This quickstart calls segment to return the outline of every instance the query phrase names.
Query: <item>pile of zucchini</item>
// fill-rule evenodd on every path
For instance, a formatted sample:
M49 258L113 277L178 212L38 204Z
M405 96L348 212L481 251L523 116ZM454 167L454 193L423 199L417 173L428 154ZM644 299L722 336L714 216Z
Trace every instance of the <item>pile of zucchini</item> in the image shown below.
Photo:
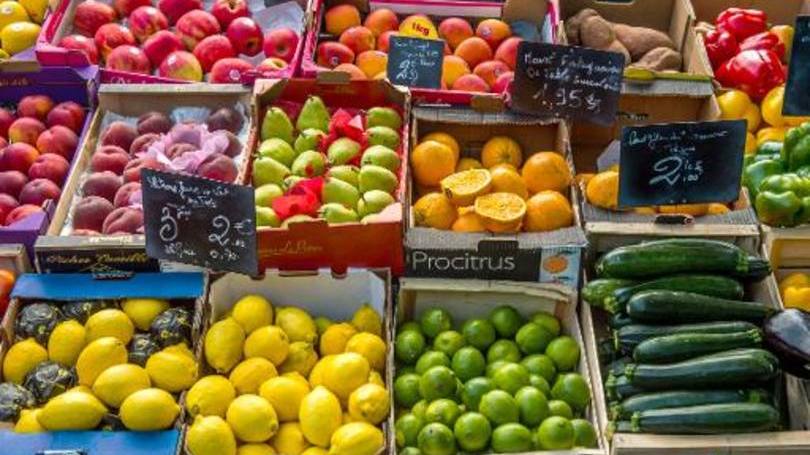
M772 389L780 372L778 359L762 346L762 322L776 310L762 303L746 301L742 282L760 281L770 274L769 264L729 243L698 239L671 239L618 248L604 255L596 264L597 279L588 283L582 290L583 299L592 306L609 312L612 338L599 346L601 357L611 362L603 366L612 432L675 434L715 434L768 431L780 426L781 418Z

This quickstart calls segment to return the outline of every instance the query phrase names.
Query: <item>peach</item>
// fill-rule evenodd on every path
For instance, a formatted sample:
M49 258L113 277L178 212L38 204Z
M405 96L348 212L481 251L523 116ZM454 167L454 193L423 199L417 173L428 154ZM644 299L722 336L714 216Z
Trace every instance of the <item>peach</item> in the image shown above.
M510 26L506 22L496 19L486 19L481 21L476 28L476 36L483 39L490 46L491 50L497 49L498 45L512 34Z
M19 205L18 201L15 198L8 194L0 194L0 222L4 223L9 214L16 209Z
M510 88L512 82L514 78L514 72L509 71L499 75L495 82L492 86L492 92L497 93L506 93Z
M336 36L341 34L345 30L354 26L359 26L361 22L359 10L355 6L345 4L335 6L329 9L324 15L325 27L326 32Z
M386 70L388 58L385 52L374 50L370 50L362 53L357 56L356 63L357 67L359 67L368 78L372 78L381 72L387 71Z
M78 144L78 136L69 128L60 125L56 125L40 134L35 145L41 154L57 154L67 159L71 158Z
M110 124L101 136L101 145L114 145L128 151L132 143L138 135L136 129L132 126L122 121L115 121Z
M31 117L43 121L46 119L47 115L54 106L54 102L50 97L43 95L31 95L21 98L17 105L17 113L18 117Z
M237 54L244 54L249 56L253 56L257 54L262 50L263 42L263 38L262 31L258 24L252 19L247 17L241 17L232 21L229 25L226 31L226 35L231 42Z
M209 75L209 82L214 83L241 83L241 78L243 73L254 69L253 65L248 62L238 58L227 58L218 61L214 64Z
M195 82L200 82L203 78L203 70L197 58L191 53L184 51L175 51L167 56L165 60L160 65L158 70L160 76L174 79Z
M168 158L172 160L178 158L186 153L191 152L198 150L196 146L190 144L184 143L177 143L172 145L167 149L165 153Z
M286 68L289 66L287 62L279 58L275 57L271 57L263 60L256 68L257 71L262 74L278 71Z
M58 47L73 50L81 51L85 53L88 59L91 64L98 64L99 59L97 47L94 40L85 36L77 34L64 36L58 43Z
M140 7L145 6L149 6L152 4L151 0L114 0L113 3L114 8L120 17L124 18L130 15L134 11Z
M158 8L169 20L169 24L175 24L179 19L181 17L189 11L203 9L202 0L158 0Z
M78 134L81 130L83 126L85 118L85 111L83 107L77 103L70 101L57 104L48 114L46 118L46 122L49 127L60 125L68 128Z
M456 17L451 17L443 20L439 25L438 30L439 36L443 38L449 45L454 50L461 42L475 35L469 22L464 19Z
M97 47L102 57L106 59L112 50L123 45L136 45L135 38L130 30L116 23L103 24L97 31L94 38Z
M368 50L373 50L375 47L375 38L372 32L368 28L361 26L356 26L346 30L340 35L339 42L343 44L353 51L356 55Z
M343 63L333 68L333 71L344 72L349 74L351 80L365 80L369 78L366 75L360 68L353 64L349 63Z
M0 172L0 193L10 195L16 198L18 197L20 192L28 181L28 177L24 173L14 170Z
M117 18L117 14L111 6L96 0L88 0L78 4L76 7L73 22L73 26L76 31L81 34L92 38L102 25L114 22Z
M399 30L399 21L397 15L392 10L385 8L380 8L368 14L363 24L367 28L373 32L375 38L386 32Z
M245 0L216 0L211 9L211 13L219 22L221 29L226 29L232 21L240 17L249 17L250 13L248 5Z
M176 32L188 50L193 50L197 44L206 37L216 34L220 32L220 27L219 23L215 17L209 13L201 10L194 10L188 12L178 19L175 28Z
M140 174L142 169L164 170L165 166L153 158L147 157L143 157L141 158L137 158L130 161L125 168L123 174L123 178L124 182L136 182L140 181Z
M7 138L10 125L15 121L15 116L8 110L4 108L0 108L0 137Z
M483 62L476 66L472 72L482 78L490 87L494 85L498 77L503 73L510 72L511 68L504 62L497 60L492 60Z
M31 145L36 145L36 141L40 134L46 130L45 126L42 122L35 118L29 117L22 117L14 121L10 126L8 132L8 136L9 142L13 143L22 142Z
M207 117L206 121L206 125L209 131L226 130L232 133L238 132L243 127L243 120L242 115L232 108L228 107L224 107L218 109Z
M155 67L159 66L168 55L174 51L185 50L183 43L177 35L170 31L166 30L161 30L149 37L143 44L143 50L152 66Z
M113 210L104 221L102 229L103 233L108 235L121 234L132 234L138 232L143 226L143 213L141 209L126 207L122 207Z
M110 201L98 196L85 196L77 204L73 213L73 230L88 230L100 232L102 229L104 221L109 214L114 210L114 206Z
M100 172L96 172L87 177L82 187L82 192L83 196L100 196L112 202L116 193L123 183L121 177L110 171L104 171Z
M61 193L59 186L49 179L43 178L39 178L30 181L24 186L20 193L19 201L23 204L28 204L40 206L48 200L58 200Z
M194 47L193 53L201 65L203 72L209 72L216 61L226 58L236 57L236 54L230 41L223 35L213 35L205 38Z
M277 57L287 62L291 62L295 55L299 42L299 36L295 31L287 27L271 30L265 34L263 42L263 51L266 57Z
M39 156L39 152L32 146L26 143L13 143L4 148L1 156L0 154L0 169L5 171L10 170L15 170L27 174L29 169Z
M494 58L507 64L510 69L514 70L516 63L517 51L519 43L524 40L519 37L510 37L503 41L498 47L494 55Z
M106 68L114 70L145 74L151 74L151 69L150 60L144 52L140 48L130 45L124 45L116 48L107 56Z
M479 37L473 37L465 40L458 45L453 54L460 57L466 61L470 68L474 68L480 63L492 59L493 55L492 50L485 40Z
M140 116L137 122L137 133L142 135L148 133L166 133L173 127L173 123L164 113L153 111L152 112L148 112Z
M150 145L159 140L160 136L155 133L148 133L137 137L132 143L129 150L129 154L132 156L137 156L138 154L146 152Z
M117 146L111 145L107 145L101 147L94 152L91 159L90 170L96 172L110 171L120 176L130 159L129 154L123 149Z
M70 163L63 157L56 154L50 153L40 155L29 169L28 174L31 179L36 179L43 178L51 181L58 185L62 184L69 171Z
M448 43L445 40L444 44L443 55L447 56L452 55L453 55L453 52Z
M221 130L216 134L224 136L228 142L227 146L223 152L226 156L235 157L242 152L242 145L238 138L231 132L226 130Z
M148 37L161 30L166 30L168 27L168 18L156 8L151 6L140 6L130 14L127 22L131 32L139 42L143 43ZM146 4L151 4L151 1Z
M443 57L442 74L442 81L448 86L452 86L456 79L462 76L470 73L470 69L465 60L460 57L453 55Z
M452 89L454 90L470 92L489 92L489 87L485 81L480 77L474 74L467 74L458 78L452 85Z
M15 223L23 220L31 215L44 212L41 206L29 204L24 204L26 205L21 205L11 210L5 218L5 226L9 226Z
M393 36L398 35L398 31L387 31L380 35L377 39L377 50L387 53L389 49L389 45L390 37Z
M238 174L238 170L233 160L223 154L218 153L214 153L204 160L196 170L198 176L228 183L234 182Z
M130 206L132 200L132 196L141 191L141 182L128 182L119 188L115 195L113 204L115 208Z
M348 47L338 42L323 42L318 45L316 53L316 60L318 64L332 69L342 63L353 63L356 54Z

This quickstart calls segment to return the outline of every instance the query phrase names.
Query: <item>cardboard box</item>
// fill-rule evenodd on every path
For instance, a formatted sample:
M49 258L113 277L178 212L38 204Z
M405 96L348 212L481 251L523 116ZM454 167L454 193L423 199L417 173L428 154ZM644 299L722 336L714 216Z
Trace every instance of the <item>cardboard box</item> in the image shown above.
M508 235L494 235L487 233L460 233L416 226L411 206L418 200L415 184L410 177L406 203L405 246L406 254L406 276L429 278L471 278L562 283L574 289L578 287L581 254L586 246L586 239L581 228L577 196L572 189L567 195L574 211L574 223L571 227L549 232L528 233L524 232ZM498 114L481 113L465 108L443 109L413 108L412 144L417 144L419 138L431 132L443 131L457 139L464 156L479 158L481 149L487 140L496 135L507 135L520 143L525 158L538 151L555 151L566 157L570 156L568 130L564 122L506 113Z
M463 280L405 278L400 281L399 298L396 309L397 327L405 322L418 320L421 313L430 308L443 308L451 314L456 324L459 325L468 319L486 317L492 310L501 305L510 305L527 318L538 312L551 313L561 321L562 333L573 338L581 348L581 354L577 371L590 383L593 399L585 413L585 418L592 422L597 433L598 448L554 451L556 455L594 455L607 453L608 445L597 419L598 408L597 402L598 396L597 389L601 389L601 383L596 383L590 370L591 359L588 359L577 315L575 291L563 286L546 284ZM542 450L532 454L549 453Z
M193 311L192 342L195 346L200 339L205 315L205 305L207 282L206 276L200 273L156 274L136 274L125 280L95 279L91 274L52 274L48 275L26 274L21 276L13 293L11 305L2 322L3 333L13 340L16 316L24 305L45 299L57 305L76 300L103 300L133 298L154 298L171 300L173 305L183 305ZM104 455L112 453L125 453L129 455L180 455L181 425L184 409L172 429L150 432L117 431L113 432L100 430L68 432L49 432L30 434L17 434L10 430L9 423L0 427L0 441L4 455L27 455L49 451L56 451L60 453L75 453L80 451L88 455ZM6 354L10 346L6 340L0 348L0 358Z
M330 226L323 220L293 223L288 228L257 228L260 270L273 267L283 270L310 270L328 266L339 272L349 267L390 267L395 275L400 275L403 269L402 238L402 202L404 198L408 153L410 107L408 91L393 86L384 81L358 81L338 83L329 83L312 79L294 79L290 80L258 80L255 86L255 118L263 119L266 109L276 101L303 103L310 95L320 96L328 108L368 109L377 106L398 106L403 114L402 146L402 165L398 172L399 186L394 195L397 202L389 206L368 223L348 223ZM260 140L258 130L249 145L249 151L257 150ZM251 185L251 161L245 175L244 183ZM257 131L260 126L260 119L256 124Z
M247 161L246 148L249 143L253 124L250 90L240 85L156 84L147 86L104 85L99 92L99 103L86 137L79 150L74 168L63 190L64 197L56 209L51 227L36 245L37 269L43 272L79 272L116 270L139 271L158 271L158 261L147 257L145 250L145 237L141 234L118 236L77 236L70 233L70 219L74 205L78 202L80 188L101 134L102 125L107 114L112 113L130 117L136 117L150 111L170 112L179 107L196 107L211 110L226 106L240 106L245 115L244 120L248 134L243 138L242 167L236 181L240 181Z

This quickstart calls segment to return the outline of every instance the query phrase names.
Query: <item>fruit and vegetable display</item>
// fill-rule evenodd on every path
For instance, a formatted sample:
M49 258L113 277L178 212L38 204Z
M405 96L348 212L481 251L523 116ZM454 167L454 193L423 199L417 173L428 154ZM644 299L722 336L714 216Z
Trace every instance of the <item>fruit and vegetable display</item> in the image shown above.
M204 356L211 374L201 377L190 389L186 396L187 416L192 420L186 436L186 450L192 455L229 455L249 453L360 455L375 455L384 448L386 439L380 425L389 418L390 398L385 384L387 359L386 329L379 313L367 304L360 306L349 321L332 321L323 317L315 317L294 306L279 307L259 295L247 295L236 301L228 315L210 326L204 340Z
M268 108L262 119L259 144L252 163L252 183L256 190L257 225L268 227L288 226L289 222L323 219L331 224L373 221L375 216L396 201L399 187L404 140L402 112L397 107L381 106L363 110L344 108L329 109L319 96L311 96L302 104L281 101Z
M520 143L507 136L494 136L485 142L479 156L471 157L466 150L462 150L457 140L447 133L434 132L423 136L410 155L412 177L415 184L415 192L412 210L415 225L459 232L488 232L497 233L550 231L574 225L574 213L568 197L572 176L569 165L562 155L553 151L524 150Z
M0 222L4 226L14 225L34 213L42 213L46 201L58 201L85 123L86 108L72 101L57 103L46 95L30 95L22 98L13 106L0 106Z
M42 0L5 0L0 3L0 61L5 60L33 47L41 31L41 26L48 11L49 2Z
M597 434L590 421L584 417L589 410L592 396L588 380L579 373L580 347L572 337L563 334L560 321L551 314L539 312L527 319L513 307L505 305L494 308L485 318L470 319L456 325L449 312L441 308L427 308L415 320L403 323L397 330L394 350L397 363L394 396L397 412L395 424L397 453L435 455L481 452L494 453L530 452L538 450L564 450L576 447L598 447Z
M244 0L218 0L204 3L200 0L116 0L110 3L95 0L81 1L75 9L71 33L61 38L57 45L62 48L83 52L91 64L99 64L108 69L194 82L206 80L211 83L239 83L242 74L250 71L273 72L287 68L297 55L301 30L285 27L268 29L266 10Z
M138 298L118 300L81 300L65 302L32 301L23 303L14 320L14 341L5 353L2 367L3 381L0 385L0 421L10 423L17 433L34 433L47 431L114 430L152 431L173 428L180 413L179 396L197 380L198 366L192 350L193 308L163 300Z
M385 79L390 37L398 35L423 37L442 40L446 43L442 67L441 89L446 90L505 93L513 78L518 45L522 40L507 22L494 18L473 18L449 17L429 18L422 14L402 16L387 8L374 9L363 18L360 11L350 3L329 7L323 15L323 28L315 52L314 60L320 67L348 73L354 80Z

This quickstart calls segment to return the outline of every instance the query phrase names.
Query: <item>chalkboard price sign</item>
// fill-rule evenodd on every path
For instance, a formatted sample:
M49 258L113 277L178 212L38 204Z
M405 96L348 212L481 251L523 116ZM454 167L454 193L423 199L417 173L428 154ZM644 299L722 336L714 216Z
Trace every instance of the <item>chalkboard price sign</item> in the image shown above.
M223 183L207 179L145 169L141 176L143 206L145 222L146 250L149 257L196 265L219 271L233 271L255 276L258 271L255 216L254 190L249 187Z
M519 43L514 79L510 92L512 109L526 113L565 118L574 118L591 121L603 125L610 125L614 121L620 95L625 61L621 54L578 47L527 42Z
M414 38L400 36L391 36L389 43L389 49L387 67L387 76L393 84L402 85L410 87L433 88L440 88L442 67L445 42L438 40Z
M620 163L619 207L718 202L730 202L738 199L746 134L746 122L742 120L663 124L623 128L621 136Z
M803 116L810 115L810 91L807 90L810 85L810 16L798 16L796 22L793 43L783 106L783 115L790 116Z

